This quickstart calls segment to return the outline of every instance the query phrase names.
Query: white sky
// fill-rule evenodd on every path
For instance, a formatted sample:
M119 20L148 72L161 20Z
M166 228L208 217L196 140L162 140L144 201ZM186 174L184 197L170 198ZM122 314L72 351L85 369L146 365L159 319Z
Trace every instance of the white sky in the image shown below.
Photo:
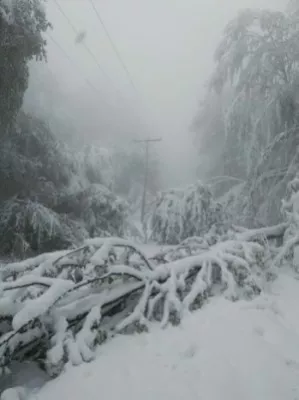
M195 114L198 100L203 92L203 86L213 66L212 57L224 26L237 12L241 7L280 8L287 0L94 0L99 11L133 78L141 97L136 97L112 50L101 26L88 0L57 0L78 30L85 30L87 34L85 43L92 49L102 67L109 75L116 89L112 85L100 72L94 61L81 45L74 45L74 34L67 22L60 13L53 0L48 0L48 16L54 27L52 35L75 61L77 65L74 71L70 71L70 65L61 55L59 50L49 42L49 66L64 86L68 87L71 97L89 90L78 78L77 67L79 66L86 76L105 96L109 102L122 104L118 92L127 99L128 104L132 104L137 113L141 113L149 135L163 137L163 144L157 144L164 156L164 178L171 184L187 183L192 180L194 169L194 154L188 129ZM93 110L97 114L97 106Z

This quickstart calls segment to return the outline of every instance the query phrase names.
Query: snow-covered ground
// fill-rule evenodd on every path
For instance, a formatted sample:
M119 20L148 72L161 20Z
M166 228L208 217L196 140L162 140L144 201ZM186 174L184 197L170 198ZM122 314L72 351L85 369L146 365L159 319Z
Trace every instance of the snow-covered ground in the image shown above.
M181 325L162 330L155 324L150 333L130 336L119 336L99 348L96 360L78 367L69 367L63 375L45 385L40 392L32 395L30 400L96 400L100 399L119 400L200 400L299 400L299 320L298 315L299 293L299 281L290 275L284 274L271 287L271 291L250 302L230 302L222 298L214 298L202 309L186 317Z

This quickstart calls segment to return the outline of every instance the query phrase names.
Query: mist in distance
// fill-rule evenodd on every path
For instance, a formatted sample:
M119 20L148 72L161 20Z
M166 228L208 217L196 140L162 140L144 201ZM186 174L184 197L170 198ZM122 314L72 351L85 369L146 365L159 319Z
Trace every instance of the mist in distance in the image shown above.
M93 0L131 75L136 91L133 88L120 64L90 3L82 0L58 0L60 6L79 33L77 37L53 0L48 0L46 4L48 17L54 28L46 34L48 57L47 63L32 63L30 83L25 98L25 108L45 117L55 125L60 133L69 140L79 145L93 143L103 147L122 148L135 146L133 139L148 137L161 137L163 141L153 145L152 151L157 153L162 187L184 186L196 179L198 161L190 126L205 90L205 84L213 67L213 55L226 24L243 8L268 8L283 9L286 5L284 0L226 0L201 0L139 0L113 1ZM92 51L99 63L87 52L85 45Z

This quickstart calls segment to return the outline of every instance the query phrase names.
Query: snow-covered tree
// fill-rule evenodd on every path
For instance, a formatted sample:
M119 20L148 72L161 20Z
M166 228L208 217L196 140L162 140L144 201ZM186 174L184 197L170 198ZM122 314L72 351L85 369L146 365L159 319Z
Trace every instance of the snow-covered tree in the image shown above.
M46 18L45 11L43 7L42 0L0 0L0 74L1 78L0 105L1 136L5 133L5 129L11 124L13 119L17 114L21 107L25 90L27 89L29 75L28 68L28 62L34 58L41 59L45 57L45 41L42 35L48 28L49 24Z
M99 157L102 153L98 150L87 148L85 152L78 153L62 142L56 137L45 122L31 115L20 112L10 129L10 133L0 149L0 211L1 229L0 253L7 255L12 254L19 257L34 253L69 247L77 244L89 235L104 236L114 235L123 237L126 227L127 207L125 202L111 192L108 186L112 180L108 173L111 169L108 156Z
M0 199L5 200L13 196L26 197L30 197L38 200L44 197L52 198L52 202L55 203L55 192L69 183L74 167L74 163L66 146L56 138L45 122L31 115L20 112L10 130L10 134L5 140L0 150L0 183L2 187Z
M249 200L245 208L252 225L275 223L281 219L280 203L285 192L287 183L294 175L294 166L297 162L297 130L299 119L298 97L297 92L299 81L298 57L299 53L298 39L299 34L297 13L291 12L279 12L264 10L248 10L243 11L227 25L223 38L215 53L216 67L211 79L209 89L221 102L222 116L218 124L219 128L213 135L220 140L214 140L215 145L207 153L203 147L203 152L209 155L208 162L212 165L223 165L223 174L247 180L245 191ZM208 129L204 129L204 124L197 126L198 135L210 137L212 124L205 116L206 106L204 106L198 115L208 122Z
M2 203L0 210L0 234L2 239L0 241L0 251L2 255L11 255L22 259L34 254L55 249L69 248L73 245L81 243L88 235L87 231L83 223L67 215L59 214L39 202L28 199L23 199L12 198Z
M285 229L282 242L282 247L278 253L274 261L275 266L279 267L282 264L289 266L291 265L295 270L297 272L299 272L299 237L298 233L299 225L299 176L298 171L294 178L289 182L287 187L286 196L282 203L282 213L284 217L286 229Z
M74 237L69 235L69 228L65 229L67 225L52 209L58 201L59 192L68 186L73 170L73 164L65 146L57 140L44 122L20 111L14 122L10 127L10 133L3 141L0 151L0 185L1 191L0 200L1 238L0 253L13 254L20 256L25 256L27 251L43 251L55 248L70 246ZM82 236L78 235L78 237L82 240Z
M149 222L151 231L151 239L161 244L178 244L183 240L189 237L196 236L202 236L212 229L221 234L226 223L225 217L225 213L220 204L214 200L210 191L209 187L199 182L190 186L185 189L180 189L163 192L156 199Z
M77 244L89 235L94 236L123 236L130 230L127 221L128 207L125 201L114 194L115 188L126 175L122 169L119 175L111 151L104 149L99 144L92 144L78 148L62 141L64 137L58 135L59 130L51 118L45 119L46 113L38 109L36 115L32 102L27 102L26 113L22 107L24 94L28 85L30 61L46 59L46 42L43 38L43 34L50 25L47 20L42 0L0 0L0 134L0 228L1 232L0 253L10 256L25 257L33 253L69 247ZM38 99L31 95L30 100ZM35 94L39 91L37 84ZM35 78L34 73L31 81Z
M216 63L216 69L211 81L211 86L220 92L228 84L233 86L234 94L231 104L228 105L225 117L227 134L240 142L239 151L244 158L249 173L255 164L260 158L259 152L267 146L282 132L292 127L297 118L296 107L296 98L294 87L298 87L298 75L297 62L299 53L298 38L299 33L294 19L286 13L262 10L244 10L237 18L230 22L225 31L224 37L215 54Z
M112 156L112 152L105 148L100 147L99 145L90 144L84 146L82 150L79 150L76 154L76 159L79 178L84 183L84 181L88 182L92 184L102 184L108 188L113 189L115 178L114 173Z
M54 210L60 213L69 215L76 220L80 220L89 233L90 236L106 236L118 236L123 237L125 230L128 206L124 200L117 196L105 186L98 184L89 184L76 191L67 192L61 195L57 204Z

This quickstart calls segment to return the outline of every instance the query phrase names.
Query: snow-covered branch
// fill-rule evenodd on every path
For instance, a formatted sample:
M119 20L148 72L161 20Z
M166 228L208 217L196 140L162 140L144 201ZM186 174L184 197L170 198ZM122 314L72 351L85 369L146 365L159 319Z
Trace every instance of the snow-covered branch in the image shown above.
M244 231L239 234L238 237L241 240L248 241L252 241L265 238L269 240L271 239L278 238L282 238L288 226L288 224L286 223L282 223L277 225L269 227L265 227L257 229L247 230Z
M52 254L39 258L41 264L32 269L26 267L36 264L36 260L13 265L14 275L14 281L8 273L1 283L0 310L1 315L8 317L7 323L0 333L0 366L5 366L22 355L43 359L50 374L58 374L66 360L76 364L92 359L95 346L103 341L109 333L122 332L128 329L148 328L152 319L161 321L162 326L180 321L185 312L201 306L204 299L215 291L224 293L228 298L250 297L260 292L257 270L265 252L263 246L257 242L237 238L209 244L209 240L194 237L185 241L178 247L179 252L191 246L191 250L155 267L149 262L143 252L132 243L117 238L89 240L77 249L53 256ZM1 302L9 306L9 316L2 311ZM72 273L79 268L81 275L80 281Z

